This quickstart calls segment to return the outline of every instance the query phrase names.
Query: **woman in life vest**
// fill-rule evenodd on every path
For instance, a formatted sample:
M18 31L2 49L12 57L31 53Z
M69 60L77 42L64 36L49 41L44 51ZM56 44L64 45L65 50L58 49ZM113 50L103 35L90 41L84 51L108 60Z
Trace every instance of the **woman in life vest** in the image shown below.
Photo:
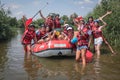
M89 16L88 19L87 25L88 23L90 27L90 28L91 30L94 25L94 20L93 16ZM109 11L107 11L106 14L105 14L99 18L103 18L102 19L113 12ZM95 19L98 20L100 19Z
M50 40L53 33L54 32L49 29L51 28L47 26L46 29L46 33L43 39L44 39L44 43L46 41L49 41Z
M50 13L46 19L42 14L40 9L39 13L40 11L40 15L44 21L45 25L45 26L49 26L51 31L55 28L54 20L53 19L53 15L51 14Z
M42 28L39 28L36 32L37 41L39 41L44 35L45 37L46 31L46 27L43 23L40 27Z
M65 39L69 41L70 42L74 35L74 30L70 25L67 29L67 33Z
M103 21L102 18L98 18L100 19L98 20L95 20L94 23L94 27L93 25L92 29L94 40L94 42L95 50L97 54L97 58L101 57L100 56L100 51L101 45L103 41L102 34L102 28L103 28L107 25L106 22ZM99 20L104 24L101 26L99 24Z
M27 27L29 28L26 30L25 31L22 37L22 44L24 48L24 50L28 57L28 59L31 54L31 43L33 38L35 44L37 41L35 31L35 26L31 24Z
M38 43L41 43L45 40L43 38L46 34L46 27L43 23L40 27L42 28L40 28L36 31L36 35Z
M111 46L104 36L103 34L102 36L103 40L110 50L112 54L116 54ZM90 28L91 30L93 26L94 28L94 22L95 24L94 19L91 15L89 18L88 16L88 20L87 24L89 24ZM103 18L102 19L108 15L112 13L112 11L106 11L108 12L101 17L99 18ZM93 35L93 40L94 40L94 36ZM98 18L97 20L99 20ZM93 42L94 42L94 41L93 41Z
M91 37L91 31L88 26L89 25L85 25L85 23L83 19L84 18L80 18L77 22L78 23L74 23L77 25L78 29L78 34L77 32L76 36L78 40L77 45L76 57L76 61L80 61L82 57L82 63L85 67L86 64L86 60L85 57L86 51L90 45L90 40L91 42L90 37L91 39L90 35Z
M61 28L61 24L59 16L59 14L56 14L55 17L54 21L55 23L55 28Z
M64 24L63 28L62 26L63 33L67 35L68 32L67 29L69 26L69 24Z
M69 26L67 29L67 34L64 34L65 38L64 39L68 41L71 45L73 50L76 51L76 44L71 42L72 38L73 40L74 35L74 31L73 27Z

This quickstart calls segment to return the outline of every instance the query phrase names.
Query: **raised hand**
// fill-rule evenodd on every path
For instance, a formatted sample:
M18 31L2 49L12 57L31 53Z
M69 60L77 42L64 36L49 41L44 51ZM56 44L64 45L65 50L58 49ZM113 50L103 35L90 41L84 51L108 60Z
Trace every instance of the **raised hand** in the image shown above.
M107 11L106 15L107 14L111 14L113 12L111 11Z
M102 19L102 17L97 18L101 21Z

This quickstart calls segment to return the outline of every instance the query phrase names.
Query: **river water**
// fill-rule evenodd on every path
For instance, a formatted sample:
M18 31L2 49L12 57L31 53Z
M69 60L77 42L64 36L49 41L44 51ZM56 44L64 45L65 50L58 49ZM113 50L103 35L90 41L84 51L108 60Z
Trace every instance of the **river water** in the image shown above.
M74 57L57 57L47 58L41 58L34 56L32 56L28 61L24 55L23 47L22 46L20 42L21 35L20 31L18 31L18 35L13 38L8 42L2 43L0 43L0 80L120 80L120 54L113 56L109 55L111 54L109 50L105 49L103 49L102 53L103 53L99 59L94 58L93 62L89 63L88 62L86 67L85 67L80 63L76 63Z

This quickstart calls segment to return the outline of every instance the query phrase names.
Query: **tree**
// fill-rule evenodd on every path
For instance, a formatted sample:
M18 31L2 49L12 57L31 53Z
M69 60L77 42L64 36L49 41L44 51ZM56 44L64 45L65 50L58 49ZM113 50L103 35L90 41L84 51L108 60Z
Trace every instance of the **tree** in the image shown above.
M107 12L105 11L110 11L108 10L112 11L112 14L108 16L107 15L104 19L107 23L108 24L107 27L105 27L103 32L104 34L111 44L117 47L120 46L119 43L120 45L120 40L119 42L120 38L120 35L119 37L120 31L119 25L120 21L120 0L102 0L99 6L98 4L94 9L92 13L91 11L87 16L87 17L90 16L94 16L92 17L97 18L101 16Z
M7 15L11 12L8 10L6 10L3 8L4 6L5 5L0 2L0 40L6 40L10 38L10 37L14 35L15 31L15 30L12 29L12 26L16 26L17 24L17 20L15 18L11 18L11 17Z

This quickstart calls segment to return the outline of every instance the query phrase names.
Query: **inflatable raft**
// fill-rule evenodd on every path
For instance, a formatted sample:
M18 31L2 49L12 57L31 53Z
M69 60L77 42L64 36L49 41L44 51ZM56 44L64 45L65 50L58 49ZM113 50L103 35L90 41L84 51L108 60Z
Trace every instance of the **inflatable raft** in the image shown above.
M71 44L66 40L53 40L51 41L45 42L41 44L34 44L32 47L32 54L40 57L44 57L59 56L75 56L75 52L74 49L73 49ZM86 60L87 62L91 62L93 57L93 55L88 49L86 52Z
M66 40L54 40L46 42L45 42L41 44L34 44L32 47L32 54L33 54L40 57L44 57L59 56L74 56L75 54L75 53L72 48L71 44Z

